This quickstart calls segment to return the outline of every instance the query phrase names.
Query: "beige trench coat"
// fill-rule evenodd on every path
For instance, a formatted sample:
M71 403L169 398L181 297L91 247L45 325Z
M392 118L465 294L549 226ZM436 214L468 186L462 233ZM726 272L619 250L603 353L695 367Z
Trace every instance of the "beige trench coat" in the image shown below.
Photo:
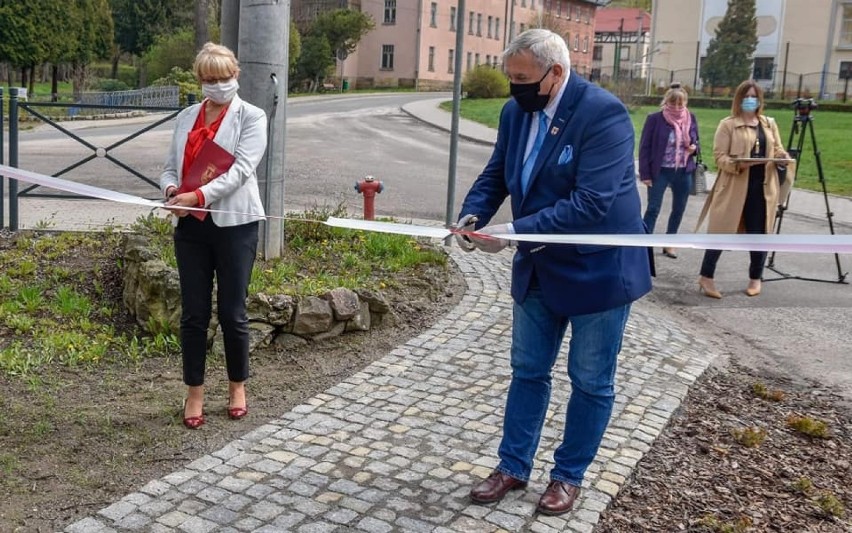
M731 116L722 120L717 128L714 139L714 155L718 173L714 186L707 197L696 227L696 233L707 216L708 220L707 233L744 233L744 226L742 216L748 189L749 168L735 163L732 159L749 157L756 140L757 132L755 128L747 126L741 117ZM765 170L763 190L766 203L766 234L772 233L778 205L786 201L795 173L795 162L788 165L787 177L783 186L779 187L777 168L774 163L767 163ZM786 153L776 122L771 118L759 116L766 136L766 157L772 158L781 153Z

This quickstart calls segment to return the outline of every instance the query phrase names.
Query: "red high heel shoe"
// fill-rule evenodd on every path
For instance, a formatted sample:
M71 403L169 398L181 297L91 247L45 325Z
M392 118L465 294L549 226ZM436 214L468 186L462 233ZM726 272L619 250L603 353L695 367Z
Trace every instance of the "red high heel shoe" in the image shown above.
M184 399L183 404L183 422L184 426L188 429L197 429L201 427L205 422L205 418L202 412L201 416L185 417L187 399Z
M231 400L229 397L227 411L228 417L232 420L238 420L243 418L247 415L248 411L247 405L243 407L230 407Z

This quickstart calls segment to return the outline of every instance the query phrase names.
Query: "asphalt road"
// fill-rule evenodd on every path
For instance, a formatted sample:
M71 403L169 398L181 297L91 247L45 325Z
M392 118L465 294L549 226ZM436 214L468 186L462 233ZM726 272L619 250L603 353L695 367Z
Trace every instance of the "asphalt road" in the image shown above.
M852 286L833 283L852 269L852 256L778 254L773 264L788 277L766 270L764 289L760 297L748 298L743 292L747 282L748 253L724 252L717 271L717 285L726 296L718 301L699 295L696 284L702 251L682 250L675 260L656 255L658 274L650 299L662 305L672 319L699 323L722 352L739 361L813 386L816 393L827 389L844 396L852 404ZM360 215L361 199L353 189L354 182L369 174L384 182L385 190L376 200L377 215L443 221L447 198L449 136L446 132L423 124L400 111L400 105L416 99L435 98L435 94L398 94L394 95L292 99L287 109L285 205L288 210L344 205L350 214ZM20 167L47 173L55 172L88 152L55 131L44 126L22 133ZM115 150L113 154L156 181L170 137L170 128L164 125ZM101 159L73 171L73 178L95 185L149 197L156 196L157 191ZM491 153L490 147L463 141L459 147L456 207ZM104 124L74 123L68 127L97 146L105 146L140 128L144 118ZM783 227L785 233L828 234L827 220L787 214ZM704 195L691 198L681 231L692 232ZM50 204L32 199L22 216L39 220L51 212ZM133 209L122 208L102 215L119 220L127 218ZM80 211L104 209L104 204L80 202ZM657 228L664 227L669 208L665 203ZM836 225L837 233L849 234L852 226ZM504 207L497 219L506 221L509 212Z
M362 200L353 187L355 182L371 174L384 183L384 190L376 199L377 216L387 215L402 219L413 218L443 220L446 209L448 185L449 137L445 132L424 125L399 110L406 102L437 96L411 93L353 97L293 98L287 107L287 130L286 135L285 209L290 210L344 205L351 214L361 214ZM91 154L91 150L50 126L42 125L21 134L19 167L52 175ZM109 151L111 155L156 182L170 141L172 121ZM153 199L160 194L155 188L103 158L98 158L62 176L68 179ZM106 147L143 128L152 117L114 121L62 123L77 135L95 146ZM489 147L462 141L459 152L456 207L490 154Z

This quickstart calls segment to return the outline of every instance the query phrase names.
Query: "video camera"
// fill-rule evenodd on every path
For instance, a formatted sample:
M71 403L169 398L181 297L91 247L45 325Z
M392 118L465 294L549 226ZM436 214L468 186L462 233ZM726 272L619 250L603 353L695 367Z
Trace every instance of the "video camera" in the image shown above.
M796 110L797 114L805 115L809 114L811 110L816 109L818 106L817 102L812 98L797 98L791 103L792 107Z

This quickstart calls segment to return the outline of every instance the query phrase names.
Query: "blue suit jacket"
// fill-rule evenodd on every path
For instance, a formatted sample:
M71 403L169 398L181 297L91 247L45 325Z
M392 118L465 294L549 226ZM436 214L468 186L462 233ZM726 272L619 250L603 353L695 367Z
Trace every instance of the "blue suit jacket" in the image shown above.
M510 195L515 233L570 234L645 234L634 170L634 132L627 110L616 97L572 72L533 170L526 195L522 192L520 178L532 115L522 111L512 98L502 110L496 144L491 158L465 198L460 214L478 214L477 229L487 225L506 197ZM650 256L646 248L591 245L558 245L520 242L513 262L512 295L515 301L523 303L534 275L542 290L546 305L554 312L568 316L600 312L630 303L651 290Z

